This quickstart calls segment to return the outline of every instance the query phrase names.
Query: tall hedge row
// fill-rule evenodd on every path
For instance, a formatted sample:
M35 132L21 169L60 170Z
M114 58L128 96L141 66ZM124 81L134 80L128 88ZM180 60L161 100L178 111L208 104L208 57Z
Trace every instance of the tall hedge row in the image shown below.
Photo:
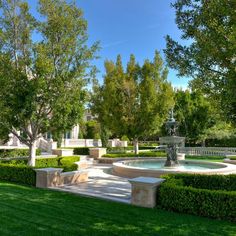
M193 177L181 175L180 176L176 175L177 177L166 178L168 179L161 186L159 190L158 199L159 205L164 209L179 212L192 214L196 215L210 217L208 218L224 219L236 222L236 192L234 188L236 186L230 187L226 187L226 183L232 183L235 181L236 175L228 176L210 176L196 175ZM217 184L221 185L220 187L216 188ZM214 186L213 188L211 184Z

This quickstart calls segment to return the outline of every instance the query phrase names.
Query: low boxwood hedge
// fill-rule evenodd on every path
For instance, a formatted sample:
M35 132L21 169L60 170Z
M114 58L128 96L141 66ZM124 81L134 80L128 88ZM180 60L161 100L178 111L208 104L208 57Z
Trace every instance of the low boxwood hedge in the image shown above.
M140 153L136 155L135 153L112 153L103 155L103 157L115 158L122 157L166 157L166 153L161 151L157 151L155 152L140 152Z
M28 167L27 164L27 160L4 160L0 161L0 180L4 180L23 184L31 185L35 186L35 173L34 169L37 168L45 168L50 167L59 168L63 168L63 172L73 171L77 170L78 166L74 163L80 160L80 156L70 156L72 157L68 157L46 158L40 158L36 159L36 166L34 167Z
M25 149L25 148L23 149L0 149L0 158L4 158L21 157L27 157L29 154L29 149ZM39 149L36 150L36 155L41 155L41 150Z
M191 159L198 160L196 159L203 160L223 160L225 158L222 154L222 156L199 156L193 155L195 156L191 155L186 155L185 158L187 159Z
M164 177L168 180L171 179L179 179L183 181L183 185L186 186L190 186L194 188L206 189L213 190L221 190L232 191L236 191L236 176L235 174L229 175L209 175L189 174L177 174L179 175L174 174L170 174Z
M89 155L89 147L78 147L74 148L73 154L76 155Z
M158 192L158 203L161 208L168 210L179 212L186 213L213 218L221 219L225 219L233 221L236 221L236 194L235 183L236 175L230 175L226 176L218 175L208 176L204 175L189 175L181 174L179 175L175 175L165 176L166 180L161 186ZM233 184L233 186L227 186L227 184Z
M35 186L36 182L36 172L34 171L32 167L24 166L17 166L13 164L2 164L1 162L0 167L0 179L2 180L24 184L32 186Z

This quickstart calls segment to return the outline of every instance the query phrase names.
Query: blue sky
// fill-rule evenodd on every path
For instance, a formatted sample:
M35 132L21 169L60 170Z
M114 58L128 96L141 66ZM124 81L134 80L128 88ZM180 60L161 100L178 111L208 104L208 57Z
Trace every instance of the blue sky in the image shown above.
M157 50L161 53L164 59L163 49L165 48L165 41L164 37L168 34L176 40L181 41L180 37L181 33L178 29L175 23L175 13L174 9L170 7L172 0L77 0L76 2L79 7L83 9L85 17L88 22L89 43L100 40L102 49L99 54L101 58L95 63L101 72L98 76L100 79L104 73L104 68L103 64L105 59L115 60L117 55L120 53L125 64L129 58L130 54L133 53L140 64L147 58L152 59L154 55L154 51ZM186 88L188 80L187 78L179 78L176 76L177 72L170 69L168 79L172 82L173 86Z
M175 0L75 0L78 7L83 9L85 18L88 22L89 45L96 41L100 41L100 46L102 47L99 53L100 59L96 60L95 64L100 71L97 76L102 83L104 71L104 59L115 60L118 54L121 54L125 66L129 58L130 54L134 54L138 62L142 64L145 59L152 59L154 55L155 50L159 51L164 59L163 49L166 47L164 37L168 34L177 41L181 41L180 37L181 33L178 29L175 23L175 10L169 5ZM169 70L168 80L172 83L174 87L178 87L187 88L188 78L178 78L175 70ZM28 1L32 8L32 14L36 14L35 10L36 0L30 0Z

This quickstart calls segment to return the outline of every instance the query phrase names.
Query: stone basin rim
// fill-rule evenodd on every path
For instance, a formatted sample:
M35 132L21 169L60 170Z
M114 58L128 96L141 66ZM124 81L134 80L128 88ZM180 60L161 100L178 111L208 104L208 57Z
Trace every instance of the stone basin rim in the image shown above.
M142 159L138 160L129 160L114 162L113 165L113 169L114 173L120 174L126 176L134 176L132 175L138 176L139 171L140 173L140 177L141 175L148 176L154 176L154 177L170 173L180 173L201 174L231 174L236 173L236 165L225 163L219 163L206 161L186 160L180 161L180 163L186 162L196 164L210 164L214 166L218 166L222 168L213 169L199 170L180 170L172 168L166 169L168 168L162 169L150 169L142 167L140 167L128 166L127 163L132 162L142 162L146 160L145 159ZM149 159L145 161L161 162L165 161L167 159L163 158L159 158L161 159Z

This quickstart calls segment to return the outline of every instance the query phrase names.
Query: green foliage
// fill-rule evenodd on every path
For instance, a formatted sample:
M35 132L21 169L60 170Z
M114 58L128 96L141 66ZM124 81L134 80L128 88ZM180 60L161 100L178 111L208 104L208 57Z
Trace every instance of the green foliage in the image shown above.
M163 123L166 119L167 114L170 108L173 104L173 93L171 85L167 80L168 69L164 67L163 62L158 52L156 52L153 61L145 60L144 64L141 66L136 63L134 55L131 55L126 70L123 69L121 57L119 54L116 61L105 61L105 67L106 73L104 77L104 85L100 87L98 83L94 85L94 95L92 98L92 109L95 115L97 114L99 122L107 128L118 137L125 135L131 140L137 141L140 137L147 137L158 132Z
M60 161L61 157L56 157L54 158L41 158L36 159L36 167L39 168L57 167L60 166Z
M236 175L227 176L223 176L219 175L216 176L186 175L174 176L169 177L160 187L158 201L161 207L165 209L180 212L220 219L225 219L233 221L236 221L236 191L236 187L235 182ZM233 184L233 186L228 186L229 182Z
M60 161L59 165L62 169L63 167L63 172L65 172L74 171L78 169L78 168L77 164L74 163L80 161L80 157L78 156L70 156L72 157L67 156L69 157L64 157L60 159Z
M19 166L17 166L13 164L4 164L0 163L0 179L2 180L24 184L28 185L35 186L36 182L36 174L34 170L30 167L24 166L17 165Z
M139 149L142 150L147 150L152 149L152 150L156 148L156 146L139 146Z
M166 157L166 153L164 152L159 151L155 152L140 152L139 154L131 153L112 153L103 155L103 157L115 158L124 157Z
M36 182L36 173L32 167L30 167L26 166L27 162L27 160L14 160L8 161L4 160L0 162L0 180L4 180L12 182L34 186L35 186ZM74 157L66 157L50 158L46 158L36 159L36 168L45 168L50 167L59 168L63 168L64 173L65 172L77 170L77 165L73 162L79 161L81 157L77 156L72 156Z
M27 157L29 154L29 149L0 149L0 158L6 158L23 157ZM37 148L36 153L37 156L41 155L41 151L42 150L38 149Z
M213 139L206 139L206 146L211 147L236 147L236 137L231 137L233 138L229 138Z
M202 141L204 135L207 129L211 128L215 123L215 117L210 103L207 98L202 95L202 94L198 92L194 92L177 90L175 94L175 107L174 107L176 118L179 123L178 131L181 136L186 137L186 142L194 143Z
M109 131L104 125L104 124L99 125L101 126L100 133L101 131L100 135L101 137L102 147L106 147L104 148L108 147L109 139L110 132Z
M236 191L236 176L235 174L227 175L209 175L189 174L182 174L174 175L176 174L171 174L166 176L168 180L173 179L177 180L181 179L184 186L189 186L196 188L202 189L217 190Z
M77 147L75 148L74 149L73 154L76 155L89 155L89 148L87 147Z
M189 42L182 44L173 40L170 36L166 37L167 46L165 53L167 57L167 61L170 67L178 70L180 76L194 77L194 79L191 83L193 89L201 90L211 98L211 102L218 104L223 115L227 116L231 121L236 121L236 112L235 108L236 102L236 95L235 91L236 87L235 70L236 33L235 20L235 1L223 0L219 1L177 0L173 5L176 11L176 22L178 27L182 32L181 38Z
M9 132L15 135L32 150L29 160L29 164L34 165L35 160L34 155L34 146L38 137L47 131L60 135L66 130L70 129L81 120L83 113L87 92L85 87L88 79L93 76L95 71L91 63L98 48L97 42L90 47L87 46L88 35L87 34L87 23L83 16L82 10L77 7L75 3L68 3L64 0L40 0L37 7L38 13L42 16L36 20L31 15L28 4L20 0L14 1L1 1L0 31L0 133L1 139L7 140ZM33 34L36 32L39 39L33 42ZM21 131L20 136L16 131Z
M198 156L186 155L185 157L186 159L190 159L199 160L197 159L202 160L212 160L210 159L215 160L222 160L226 157L225 156L223 153L222 156Z
M85 131L86 129L84 136L85 139L99 139L100 137L100 126L96 120L91 120L85 123Z

